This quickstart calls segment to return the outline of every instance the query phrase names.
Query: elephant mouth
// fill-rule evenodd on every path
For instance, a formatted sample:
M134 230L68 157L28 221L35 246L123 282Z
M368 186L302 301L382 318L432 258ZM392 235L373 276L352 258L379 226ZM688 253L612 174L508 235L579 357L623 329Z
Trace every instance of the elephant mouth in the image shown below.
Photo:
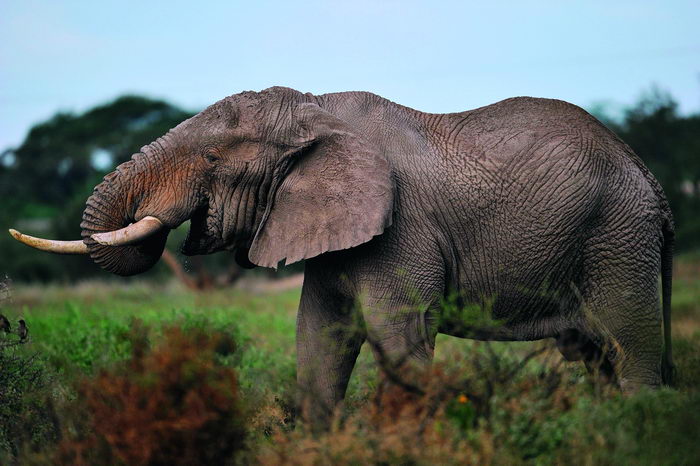
M244 244L238 244L234 241L227 242L224 238L224 234L220 226L221 219L218 220L208 205L196 210L190 219L190 228L187 236L181 247L181 252L186 256L203 255L225 250L234 251L236 264L245 269L255 268L256 264L252 263L249 259L249 247Z
M214 221L208 206L205 206L196 210L190 219L190 228L186 238L181 247L181 252L188 256L209 254L226 248L221 236L212 235Z

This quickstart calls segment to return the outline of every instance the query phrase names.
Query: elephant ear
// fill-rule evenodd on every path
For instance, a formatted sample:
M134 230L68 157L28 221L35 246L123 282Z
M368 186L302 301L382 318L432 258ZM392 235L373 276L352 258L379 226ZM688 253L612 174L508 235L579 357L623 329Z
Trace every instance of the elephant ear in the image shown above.
M275 268L283 258L287 265L305 259L314 257L325 252L346 249L359 245L382 233L392 222L394 187L390 165L376 147L354 132L348 124L314 104L306 103L298 105L294 118L299 139L292 144L299 149L292 150L287 159L287 168L282 169L282 178L273 196L254 239L249 254L250 260L257 265Z

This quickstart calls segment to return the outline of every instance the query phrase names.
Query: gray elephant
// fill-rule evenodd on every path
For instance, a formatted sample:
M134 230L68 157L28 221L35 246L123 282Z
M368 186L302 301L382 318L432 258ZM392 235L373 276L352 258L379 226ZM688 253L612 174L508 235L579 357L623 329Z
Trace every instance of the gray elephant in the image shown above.
M531 340L554 338L566 359L601 360L602 367L627 393L643 386L656 387L671 376L670 315L673 226L672 215L660 185L630 148L584 110L563 101L533 98L514 98L458 114L428 114L399 105L371 93L355 92L315 95L278 87L259 92L243 92L217 102L144 148L106 177L87 201L82 224L82 241L59 242L12 234L32 246L57 252L86 253L104 269L125 276L149 269L161 257L168 231L190 219L191 227L182 252L192 255L231 249L241 263L270 267L307 259L297 325L298 381L303 393L314 395L311 411L317 416L327 415L342 399L361 344L369 339L378 354L420 366L431 361L436 333L487 340ZM444 311L447 298L458 307L475 307L498 325L472 325ZM662 275L663 306L659 306L658 272Z

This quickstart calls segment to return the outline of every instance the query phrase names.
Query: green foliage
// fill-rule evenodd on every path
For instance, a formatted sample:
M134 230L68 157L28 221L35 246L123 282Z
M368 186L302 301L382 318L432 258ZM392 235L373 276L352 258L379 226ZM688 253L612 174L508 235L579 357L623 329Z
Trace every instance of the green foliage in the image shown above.
M55 441L58 437L57 427L53 421L53 410L50 389L53 382L43 362L36 353L22 351L19 345L14 344L0 334L0 463L9 464L11 458L16 458L24 449L39 449L44 443Z
M47 121L34 125L20 147L10 150L14 162L8 166L0 164L1 194L4 200L9 196L24 203L33 202L62 209L77 193L84 192L87 186L92 186L106 170L129 159L130 155L191 115L191 114L163 101L136 96L123 96L109 103L96 107L81 114L59 113ZM104 159L101 165L96 154L101 154Z
M44 450L43 463L49 463L58 448L54 425L74 427L73 432L87 432L89 417L72 402L82 396L74 387L85 377L95 382L105 372L125 383L133 382L121 372L139 353L138 346L146 340L149 349L168 344L167 328L176 324L184 335L220 335L237 344L213 345L214 359L206 359L218 369L235 369L242 410L234 419L245 419L246 463L329 464L695 464L700 457L700 423L696 414L700 409L700 309L682 299L674 309L681 316L674 320L674 352L679 381L675 389L645 390L628 397L591 382L580 363L562 363L560 355L544 342L481 343L439 335L435 362L426 396L417 398L398 391L378 390L376 366L365 344L350 384L346 407L328 433L313 436L302 421L293 422L293 397L295 373L295 318L300 290L263 294L234 290L195 294L173 288L93 283L70 288L18 286L3 312L14 322L22 315L29 324L32 341L16 353L26 359L38 354L29 365L42 368L47 383L34 396L34 385L23 384L14 403L30 407L12 420L19 429L42 428L36 434L13 437L20 459L33 458L33 449ZM673 294L693 296L700 287L694 255L689 260L681 256ZM135 377L133 383L160 380L148 370ZM540 348L545 350L523 364L528 355ZM102 403L103 414L109 412L109 403ZM13 455L7 449L2 464ZM47 399L46 391L60 396Z
M696 331L693 335L687 338L675 338L673 347L677 369L677 379L674 384L680 389L697 389L700 385L700 331Z
M476 409L474 407L473 403L469 403L469 399L465 394L461 394L448 402L445 409L445 413L448 418L454 421L459 428L464 431L467 431L473 428L477 415Z
M480 332L487 332L501 326L503 321L492 318L493 312L493 299L485 299L483 304L465 304L458 294L454 293L441 301L441 313L435 323L435 328L440 328L444 329L446 333L462 335L477 334Z
M291 405L295 374L293 347L294 315L299 298L298 290L267 296L231 291L200 295L164 288L155 292L152 288L135 285L124 287L94 283L71 290L55 286L47 288L29 287L16 291L5 312L13 322L21 315L30 323L31 344L23 345L23 358L36 353L31 362L54 376L49 379L51 383L35 393L40 386L23 385L25 391L15 391L17 402L5 404L13 416L13 423L2 423L22 432L44 426L54 428L32 445L26 435L14 440L14 450L6 450L0 460L17 456L41 463L53 462L58 427L72 426L73 431L86 432L85 411L77 411L73 400L81 396L74 387L85 375L94 377L102 371L120 372L115 366L123 365L134 356L135 343L145 340L156 346L165 338L169 327L177 325L185 335L219 335L214 346L217 367L228 368L238 371L237 382L250 409L263 413L271 402L279 410L282 405L288 410ZM35 415L29 416L30 411L17 411L17 404L32 402ZM60 403L49 402L45 391L60 394ZM54 404L59 404L57 414L53 410ZM281 423L275 415L273 423ZM3 370L0 375L11 374ZM148 329L145 335L141 329Z
M63 311L54 315L51 320L36 319L32 327L32 333L36 335L37 345L55 366L68 364L72 368L84 371L130 357L131 351L128 321L109 319L102 315L96 315L92 312L81 311L79 305L73 302L66 302ZM45 335L51 335L51 338L44 338Z
M655 391L645 390L630 398L616 397L596 402L588 399L581 399L575 409L564 419L568 424L567 437L562 449L556 452L560 458L578 462L593 464L695 464L700 458L700 444L697 440L700 429L700 422L696 414L700 408L700 395L697 391L682 393L668 389Z
M70 374L90 372L131 356L131 337L129 331L135 318L150 327L152 336L158 337L163 326L176 323L183 329L214 331L228 336L238 342L242 350L228 356L225 362L239 371L239 383L243 389L262 394L269 386L289 384L294 378L294 358L290 350L294 345L294 313L300 296L297 290L268 297L230 291L220 291L201 296L163 288L154 290L147 287L132 286L120 288L102 284L86 285L80 295L66 295L61 287L41 288L44 300L27 306L24 293L14 297L16 311L32 321L32 345L55 370ZM32 297L40 289L31 287L25 292ZM237 304L225 306L221 303L238 301ZM255 313L248 312L250 308L258 309ZM251 334L256 336L253 345Z

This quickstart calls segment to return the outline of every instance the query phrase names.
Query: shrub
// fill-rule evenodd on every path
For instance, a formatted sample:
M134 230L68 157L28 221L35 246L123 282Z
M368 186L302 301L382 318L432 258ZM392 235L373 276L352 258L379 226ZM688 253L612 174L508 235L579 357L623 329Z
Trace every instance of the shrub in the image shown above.
M86 419L76 419L71 429L66 429L66 438L59 447L58 461L67 464L105 464L122 463L135 465L150 464L220 464L228 460L244 447L244 420L235 372L221 364L220 357L234 350L233 341L219 334L211 335L201 329L191 328L186 332L176 327L165 328L162 342L152 349L148 347L145 329L135 326L133 330L133 356L129 361L109 370L102 370L94 377L83 381L79 389L79 403L88 410ZM71 430L79 433L71 435Z
M263 463L306 464L462 464L491 463L496 457L507 463L516 463L552 458L562 442L564 426L557 424L558 416L571 410L582 391L589 391L591 387L580 383L577 375L564 373L557 367L545 367L552 356L551 349L542 347L523 357L512 354L497 354L489 343L476 346L470 355L448 365L437 364L425 373L407 374L406 368L396 371L380 358L380 364L391 383L382 383L372 396L372 400L347 417L338 413L330 431L316 437L310 436L302 424L293 431L282 430L273 434L273 442L261 449L259 459Z
M56 440L58 433L58 425L53 408L52 398L50 393L52 380L43 362L37 354L26 350L24 346L29 340L23 340L8 331L0 331L0 463L16 462L22 452L28 450L35 451L41 449L45 443ZM4 297L1 293L9 294L8 287L4 282L0 282L0 303Z
M47 441L54 441L57 437L58 429L48 390L51 380L43 364L35 354L27 354L19 350L18 346L1 344L0 349L0 463L10 462L10 458L16 459L24 449L39 450Z

